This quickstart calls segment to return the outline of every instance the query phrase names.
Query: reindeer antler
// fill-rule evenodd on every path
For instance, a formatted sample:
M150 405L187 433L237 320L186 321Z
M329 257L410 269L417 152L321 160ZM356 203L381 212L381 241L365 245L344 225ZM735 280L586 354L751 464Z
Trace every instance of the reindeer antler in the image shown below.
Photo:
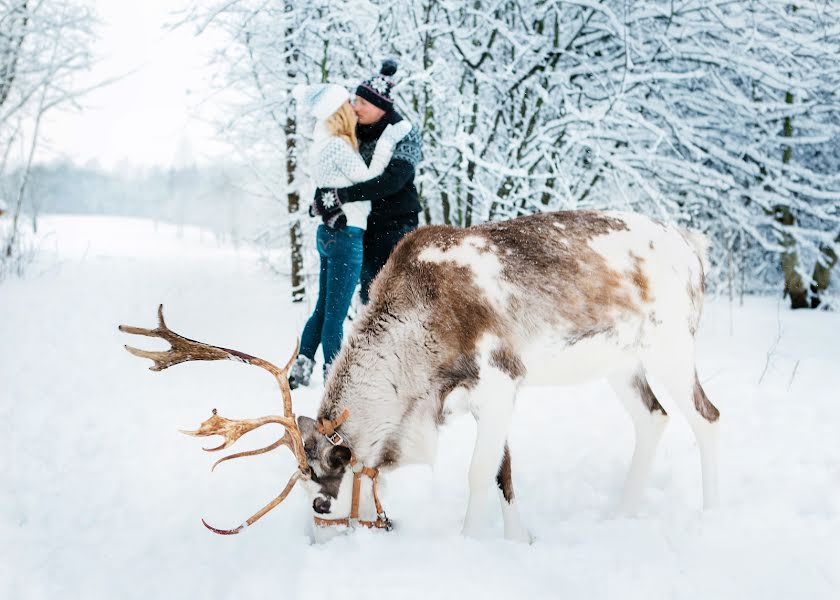
M198 430L194 431L179 430L183 433L196 437L205 437L213 435L221 435L226 439L221 445L213 448L204 448L204 450L210 452L224 449L231 445L243 435L263 425L270 423L282 424L287 430L281 438L272 444L262 449L238 453L223 458L214 463L212 470L220 463L233 458L256 455L275 449L281 445L285 445L295 452L293 437L288 434L290 428L293 432L297 426L293 419L279 416L268 416L256 419L242 420L232 420L219 416L215 407L212 411L212 416L201 424Z
M238 351L211 345L186 338L170 330L165 324L162 303L158 309L158 328L148 329L123 325L119 326L120 331L150 337L159 337L170 343L171 348L166 351L148 351L124 346L132 355L153 360L154 364L150 369L154 371L160 371L179 363L196 360L233 360L257 366L270 372L278 382L283 399L284 416L268 416L256 419L231 420L221 416L213 409L211 417L203 422L197 431L181 431L186 434L199 437L222 435L226 441L214 448L205 448L206 451L217 451L228 447L245 434L265 424L274 423L282 425L285 429L284 435L274 443L263 448L234 454L221 458L213 464L211 471L219 464L230 459L261 454L283 446L290 448L298 463L298 468L292 475L283 491L275 499L237 528L230 530L217 529L202 521L207 528L216 533L227 535L239 533L244 528L251 525L285 499L299 479L308 478L311 472L306 460L301 433L292 409L291 391L288 382L288 371L299 351L299 341L292 356L283 369L279 368L267 361Z

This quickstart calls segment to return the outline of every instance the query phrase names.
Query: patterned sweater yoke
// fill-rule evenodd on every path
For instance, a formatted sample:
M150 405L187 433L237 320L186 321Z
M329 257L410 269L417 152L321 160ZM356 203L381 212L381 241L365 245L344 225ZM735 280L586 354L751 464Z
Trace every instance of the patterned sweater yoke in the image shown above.
M422 158L422 141L420 133L416 127L412 127L411 131L401 140L397 144L393 151L391 160L396 161L403 161L409 163L415 170ZM359 152L364 160L366 164L370 164L375 152L376 144L376 139L360 144Z

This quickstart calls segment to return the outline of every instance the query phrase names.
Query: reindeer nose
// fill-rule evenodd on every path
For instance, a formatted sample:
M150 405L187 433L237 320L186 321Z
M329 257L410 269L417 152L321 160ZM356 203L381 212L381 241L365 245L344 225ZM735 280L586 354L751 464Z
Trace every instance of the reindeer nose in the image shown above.
M313 508L316 513L321 514L325 514L329 513L331 504L331 500L318 497L313 501Z

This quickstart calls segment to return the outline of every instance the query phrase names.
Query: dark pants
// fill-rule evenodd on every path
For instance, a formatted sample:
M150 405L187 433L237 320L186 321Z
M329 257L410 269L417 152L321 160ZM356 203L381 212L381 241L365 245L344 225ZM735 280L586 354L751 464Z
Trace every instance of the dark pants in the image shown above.
M313 360L319 344L323 345L325 364L330 364L340 349L343 337L343 325L359 277L362 261L362 246L363 230L356 227L347 227L336 231L320 225L317 231L317 248L320 258L319 292L315 308L302 333L300 353Z
M361 286L360 293L361 302L368 304L370 286L376 276L387 261L392 251L405 235L417 228L418 224L417 215L412 215L403 220L379 225L373 227L369 224L364 236L363 249L363 258L360 279Z

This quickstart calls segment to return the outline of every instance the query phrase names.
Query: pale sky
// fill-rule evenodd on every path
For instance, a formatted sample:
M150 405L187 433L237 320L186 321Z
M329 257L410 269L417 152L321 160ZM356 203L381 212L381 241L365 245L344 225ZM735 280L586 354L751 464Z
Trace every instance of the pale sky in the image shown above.
M221 41L205 32L197 38L191 25L169 32L164 25L175 20L172 12L186 5L188 0L92 0L101 22L97 30L100 36L93 49L96 62L91 72L79 78L85 85L134 71L124 79L89 94L82 99L83 111L54 111L43 125L44 137L36 160L45 161L65 157L80 165L95 159L104 167L110 168L124 161L135 164L169 166L190 154L199 162L224 153L225 148L214 139L213 128L195 117L193 107L206 96L209 60L213 46Z

